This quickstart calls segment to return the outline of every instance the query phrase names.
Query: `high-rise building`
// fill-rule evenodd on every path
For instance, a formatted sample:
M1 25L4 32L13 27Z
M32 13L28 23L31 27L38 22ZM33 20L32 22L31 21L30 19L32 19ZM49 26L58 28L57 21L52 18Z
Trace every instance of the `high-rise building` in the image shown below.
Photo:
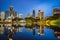
M32 17L35 18L35 10L33 10Z
M5 19L5 12L0 12L0 17L1 19Z
M44 12L43 11L39 11L41 12L40 17L40 19L43 19L44 17Z
M13 15L13 17L12 18L17 16L17 14L14 10L14 7L12 5L9 10L4 13L6 14L5 17L8 18L8 17Z
M0 13L0 20L1 18L1 11Z
M39 10L38 13L38 17L41 19L43 19L44 15L44 12Z
M5 16L6 20L10 15L10 12L8 11L5 12Z
M10 6L10 11L14 11L14 7L12 6Z
M28 12L27 17L30 17L30 13L29 14Z
M55 8L53 11L53 15L56 16L60 16L60 8Z
M40 19L40 10L38 10L38 16Z
M19 14L18 13L16 17L18 18Z
M23 14L19 14L19 18L23 18Z

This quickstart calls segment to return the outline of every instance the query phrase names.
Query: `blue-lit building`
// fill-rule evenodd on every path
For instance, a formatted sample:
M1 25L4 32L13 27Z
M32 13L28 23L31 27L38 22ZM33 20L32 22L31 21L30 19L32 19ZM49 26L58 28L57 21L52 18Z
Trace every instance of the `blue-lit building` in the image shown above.
M33 10L32 15L33 18L35 18L35 10Z

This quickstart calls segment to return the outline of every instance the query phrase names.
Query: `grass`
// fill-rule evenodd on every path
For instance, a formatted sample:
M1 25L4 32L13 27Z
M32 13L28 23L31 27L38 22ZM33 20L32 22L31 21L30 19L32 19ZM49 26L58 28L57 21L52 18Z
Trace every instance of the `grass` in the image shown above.
M60 19L55 19L57 20L51 20L47 21L49 22L49 25L60 27Z

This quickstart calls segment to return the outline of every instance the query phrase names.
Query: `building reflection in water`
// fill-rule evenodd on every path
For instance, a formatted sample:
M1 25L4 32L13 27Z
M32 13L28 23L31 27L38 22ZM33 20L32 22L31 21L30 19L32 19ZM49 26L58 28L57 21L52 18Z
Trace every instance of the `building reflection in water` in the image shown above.
M31 29L29 28L27 28L27 30L29 33Z
M19 27L18 30L19 32L23 32L23 27Z
M4 34L3 33L8 35L8 38L13 38L13 35L17 32L23 32L23 26L20 26L16 28L13 26L9 27L8 26L4 27L0 27L0 34ZM28 32L30 32L32 28L32 33L32 34L35 40L36 40L36 35L35 37L36 33L36 27L35 25L33 25L29 27L25 26L27 27L25 27ZM56 27L51 27L49 28L54 30L54 33L57 38L60 38L60 28ZM38 30L38 34L39 36L42 35L40 36L44 35L44 26L42 25L38 25L40 26L36 26L39 27Z
M32 28L33 36L35 36L35 28L36 27Z
M44 35L44 26L40 25L38 32L38 35Z
M35 32L36 26L34 25L32 25L32 33L34 40L36 40L36 30Z
M58 38L60 38L60 28L58 27L51 27L52 30L53 28L55 36Z
M3 34L4 32L4 27L0 27L0 34Z

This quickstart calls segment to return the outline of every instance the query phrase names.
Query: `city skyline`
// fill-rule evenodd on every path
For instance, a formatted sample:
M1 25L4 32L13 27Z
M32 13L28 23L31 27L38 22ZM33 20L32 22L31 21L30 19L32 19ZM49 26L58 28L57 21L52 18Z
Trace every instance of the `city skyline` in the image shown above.
M26 17L27 13L30 13L32 16L32 11L35 10L37 15L38 11L39 10L43 10L44 12L44 16L49 16L54 15L52 13L54 12L52 10L55 8L60 8L60 5L59 0L48 0L50 1L44 0L26 0L28 1L20 0L16 1L18 0L9 0L11 1L5 0L1 0L0 3L1 7L0 5L0 11L4 11L8 10L10 6L14 6L14 10L19 14L19 13L23 13L24 15L22 16ZM3 1L4 1L4 2L3 3ZM47 11L48 11L48 12L47 13Z
M0 0L0 40L60 40L60 0Z
M21 13L18 14L14 9L14 6L10 6L9 10L4 11L6 12L2 11L0 13L4 12L5 16L5 18L11 17L15 18L13 17L17 17L20 18L20 14L22 15L22 17L22 18L26 18L24 17L23 17L24 15L25 14ZM28 16L29 16L34 18L39 17L42 15L44 16L44 11L40 10L38 10L37 17L35 12L37 11L33 10L32 11L32 16L29 12L26 17L27 17ZM57 16L60 15L60 8L55 8L54 7L53 12L52 14L54 14L50 16L56 15L55 14L55 12ZM6 14L7 14L7 15L6 16ZM47 17L48 17L48 16L47 15Z

